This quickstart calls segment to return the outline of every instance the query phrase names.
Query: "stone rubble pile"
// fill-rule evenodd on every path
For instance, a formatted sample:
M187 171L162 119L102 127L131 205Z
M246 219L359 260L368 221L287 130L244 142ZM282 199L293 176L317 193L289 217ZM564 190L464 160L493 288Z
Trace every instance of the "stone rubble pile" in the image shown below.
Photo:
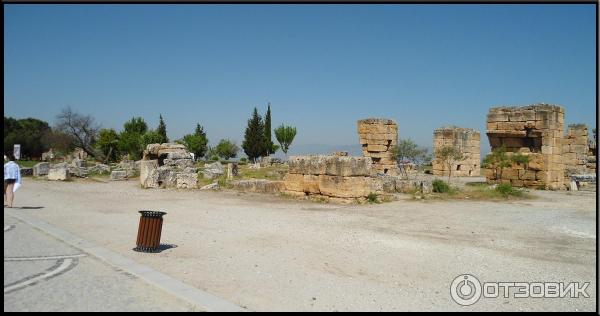
M161 144L149 144L144 151L143 158L139 163L140 175L140 184L142 188L163 188L172 187L184 189L193 189L198 187L198 171L194 164L192 157L184 145L172 143L165 143Z

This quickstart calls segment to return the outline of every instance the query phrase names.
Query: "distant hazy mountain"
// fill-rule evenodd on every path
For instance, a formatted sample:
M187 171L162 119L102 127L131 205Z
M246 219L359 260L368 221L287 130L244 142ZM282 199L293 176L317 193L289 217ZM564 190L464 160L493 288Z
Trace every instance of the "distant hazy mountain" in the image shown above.
M336 151L347 151L350 156L362 156L362 150L360 144L352 145L336 145L314 144L309 144L305 145L292 145L288 153L288 156L297 155L320 154L329 154ZM482 159L490 152L489 148L482 143L482 147L481 158ZM279 158L283 158L286 156L280 150L272 156ZM429 146L425 146L428 150L428 154L433 154L433 148Z
M288 152L288 156L293 155L323 154L329 154L336 151L347 151L350 156L362 156L362 152L360 144L352 145L336 145L314 144L308 144L306 145L292 145ZM280 150L273 156L281 158L285 156Z

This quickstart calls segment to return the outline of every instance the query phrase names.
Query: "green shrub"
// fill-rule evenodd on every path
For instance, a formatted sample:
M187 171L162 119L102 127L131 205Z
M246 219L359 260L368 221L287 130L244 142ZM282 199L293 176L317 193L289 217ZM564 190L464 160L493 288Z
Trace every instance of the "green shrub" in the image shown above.
M509 184L500 184L496 186L495 190L503 196L505 197L514 196L519 197L523 195L523 192L513 187Z
M241 162L247 162L247 158L245 157L243 157L238 160Z
M378 201L377 194L376 194L372 192L367 196L367 201L370 203L377 203Z
M437 179L432 182L432 184L433 192L442 193L447 193L451 191L451 187L445 182L443 180Z

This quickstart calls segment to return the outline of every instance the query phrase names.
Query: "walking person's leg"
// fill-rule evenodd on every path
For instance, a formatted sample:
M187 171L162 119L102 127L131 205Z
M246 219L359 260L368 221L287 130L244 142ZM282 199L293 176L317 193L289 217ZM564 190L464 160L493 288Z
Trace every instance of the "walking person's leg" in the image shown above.
M8 205L7 200L7 190L8 184L5 180L4 182L4 206L7 206Z
M14 196L13 188L14 186L14 182L7 184L6 194L7 196L8 208L12 208Z

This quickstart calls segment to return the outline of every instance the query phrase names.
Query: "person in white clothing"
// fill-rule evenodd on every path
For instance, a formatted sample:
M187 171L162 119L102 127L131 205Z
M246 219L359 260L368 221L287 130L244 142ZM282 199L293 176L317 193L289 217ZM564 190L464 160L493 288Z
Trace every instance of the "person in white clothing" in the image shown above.
M10 153L4 156L6 162L4 165L4 206L12 209L14 197L15 185L19 185L19 187L21 183L20 166L13 161L12 153Z

